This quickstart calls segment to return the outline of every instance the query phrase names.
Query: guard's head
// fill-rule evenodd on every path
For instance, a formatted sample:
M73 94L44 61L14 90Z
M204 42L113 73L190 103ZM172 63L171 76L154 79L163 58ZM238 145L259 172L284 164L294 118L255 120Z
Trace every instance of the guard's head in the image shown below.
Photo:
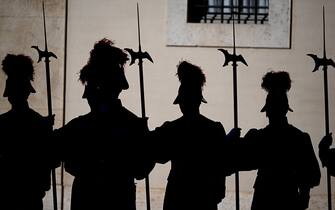
M103 98L117 98L121 91L129 88L127 80L124 73L124 65L128 59L127 55L124 51L117 47L115 47L113 42L107 39L103 39L95 43L94 47L90 53L90 57L86 65L81 69L80 74L80 81L85 85L85 89L84 93L83 98L87 98L88 94L92 94L96 97Z
M31 86L31 81L33 81L34 71L33 62L31 58L27 56L21 54L19 55L7 54L2 63L2 68L7 76L6 84L5 89L3 95L4 97L8 97L8 100L12 103L26 101L31 93L36 93L35 89Z
M272 72L269 72L263 77L262 88L266 90L268 93L265 104L261 110L261 112L266 112L267 116L270 118L281 117L286 116L287 112L289 111L293 111L290 107L288 101L287 93L289 90L291 86L291 80L289 75L288 72L282 71L276 72L270 71Z
M202 102L207 103L202 94L202 88L206 81L205 75L203 73L200 67L194 65L186 61L179 62L177 69L177 73L179 80L181 84L179 88L177 96L173 103L175 104L179 104L180 107L183 113L185 109L198 109L201 103Z

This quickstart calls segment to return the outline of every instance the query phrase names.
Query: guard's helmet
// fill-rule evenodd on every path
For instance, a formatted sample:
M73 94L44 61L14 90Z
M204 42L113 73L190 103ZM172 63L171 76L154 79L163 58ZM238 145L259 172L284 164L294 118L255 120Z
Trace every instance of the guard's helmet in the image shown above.
M288 101L287 93L289 90L291 86L291 80L289 75L288 72L283 71L275 72L271 71L266 74L263 78L262 85L261 85L263 89L265 89L268 93L266 100L266 102L261 111L262 112L268 111L270 109L279 110L277 109L282 109L285 111L289 111L293 112L293 111L290 107Z
M123 67L128 59L127 55L121 48L115 47L113 42L105 38L96 43L90 53L90 57L86 65L81 69L79 78L82 83L86 85L89 85L95 89L99 89L99 91L108 91L112 88L116 88L122 90L128 89L129 85L125 76ZM86 98L86 94L84 92L83 98Z
M202 92L202 88L206 81L206 80L205 76L200 67L194 65L186 61L181 61L183 62L180 62L177 69L177 73L180 83L181 83L179 88L177 97L176 98L173 103L174 104L178 104L182 102L199 103L199 104L202 102L207 103L207 102L203 97Z
M34 93L36 92L32 85L31 86L31 82L34 78L34 71L33 62L31 58L27 56L21 54L17 55L11 54L7 54L2 63L2 68L7 76L6 85L3 95L5 97L12 95L16 95L20 93Z

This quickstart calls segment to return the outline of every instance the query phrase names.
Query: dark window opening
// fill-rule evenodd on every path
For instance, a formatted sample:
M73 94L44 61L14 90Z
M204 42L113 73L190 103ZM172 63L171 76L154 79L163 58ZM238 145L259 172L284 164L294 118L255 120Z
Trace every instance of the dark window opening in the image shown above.
M249 23L262 24L268 21L269 11L269 0L188 0L187 11L187 22L192 23L229 23L233 20L237 23Z

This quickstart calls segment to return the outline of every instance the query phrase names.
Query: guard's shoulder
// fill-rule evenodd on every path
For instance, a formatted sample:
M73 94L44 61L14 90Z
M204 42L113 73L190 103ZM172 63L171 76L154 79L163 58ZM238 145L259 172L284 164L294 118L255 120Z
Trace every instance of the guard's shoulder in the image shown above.
M9 117L10 113L10 111L7 112L0 115L0 122L4 121Z
M92 114L88 113L88 114L81 115L77 117L72 119L70 122L85 121L91 118L92 118Z
M72 119L63 126L59 128L55 129L54 128L54 133L56 136L61 135L59 136L66 135L71 135L75 133L77 133L74 135L80 134L78 133L84 132L88 124L89 126L91 119L92 116L89 114L84 114L86 115L81 115Z
M162 122L164 123L160 126L158 128L157 126L155 130L159 131L166 130L170 130L168 131L172 130L177 129L181 126L182 122L182 121L180 118L175 120L169 121Z
M209 121L212 125L213 123L213 127L214 126L217 128L224 128L223 124L221 122L208 119L210 120Z
M32 109L29 109L30 114L37 117L43 117L41 114L36 111Z
M0 129L4 129L5 128L7 123L5 122L8 121L8 112L5 113L1 114L0 117Z
M208 123L215 124L216 124L220 123L221 125L221 123L208 118L205 116L201 115L201 120Z
M81 125L87 123L92 117L90 113L84 115L80 115L80 116L74 118L68 122L65 126L65 127L69 127Z
M176 120L170 121L166 121L160 126L165 128L172 127L177 126L177 125L181 123L182 122L178 119Z
M202 115L201 117L203 124L204 124L211 128L220 130L224 130L224 127L222 123L218 121L215 121L206 117Z
M252 138L257 136L258 137L263 134L266 130L266 128L256 129L258 128L252 128L248 130L244 137L247 138Z
M297 135L307 137L309 138L309 134L308 133L301 130L294 126L290 124L289 127L291 131L291 133L293 133Z
M29 110L31 118L37 121L43 121L43 123L46 117L41 115L41 114L36 111L32 109Z
M135 126L139 126L141 127L146 125L147 123L147 119L142 118L138 116L126 108L124 107L122 107L121 112L121 116L120 116L123 122L129 125Z
M126 108L124 107L122 107L121 112L123 116L127 119L138 120L142 118L139 117L135 114Z

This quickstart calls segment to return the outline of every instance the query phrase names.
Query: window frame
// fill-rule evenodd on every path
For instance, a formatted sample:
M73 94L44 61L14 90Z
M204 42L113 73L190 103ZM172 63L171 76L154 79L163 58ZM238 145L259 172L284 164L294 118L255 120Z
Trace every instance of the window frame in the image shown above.
M166 46L185 46L208 47L232 47L232 24L216 24L194 23L187 23L187 0L169 0L167 3ZM269 5L269 21L262 24L236 24L236 46L246 48L268 48L291 49L291 34L292 0L272 0Z
M198 2L194 0L187 0L187 23L218 23L227 24L231 23L233 18L235 19L235 23L241 24L239 23L250 24L252 23L257 24L262 24L268 21L269 7L269 0L206 0L203 2ZM234 14L234 18L232 15L232 10Z

